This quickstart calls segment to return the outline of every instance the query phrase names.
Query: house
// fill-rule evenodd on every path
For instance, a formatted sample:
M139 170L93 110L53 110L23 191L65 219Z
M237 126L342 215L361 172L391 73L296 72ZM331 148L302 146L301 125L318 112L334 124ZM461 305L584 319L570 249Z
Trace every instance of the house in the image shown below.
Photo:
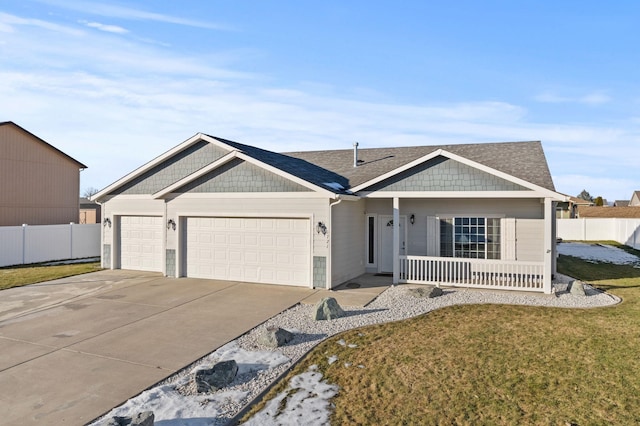
M331 289L366 272L391 275L393 282L432 283L551 292L551 277L555 270L555 203L567 199L555 191L541 142L526 142L385 148L333 150L281 154L203 134L197 134L95 194L92 198L103 205L102 263L104 267L156 271L171 277L189 277L301 286Z
M615 200L613 204L613 207L629 207L630 201L628 200Z
M77 223L79 218L79 202L78 198L80 181L79 172L88 167L79 162L13 122L0 122L0 226L40 225Z
M629 203L629 206L636 207L640 206L640 191L634 191L634 192L631 199Z
M101 222L101 205L93 201L92 201L85 197L81 197L79 200L79 224L95 224Z
M558 219L574 218L578 217L578 211L581 206L594 206L594 202L571 196L566 196L566 201L557 203L557 213L556 215Z

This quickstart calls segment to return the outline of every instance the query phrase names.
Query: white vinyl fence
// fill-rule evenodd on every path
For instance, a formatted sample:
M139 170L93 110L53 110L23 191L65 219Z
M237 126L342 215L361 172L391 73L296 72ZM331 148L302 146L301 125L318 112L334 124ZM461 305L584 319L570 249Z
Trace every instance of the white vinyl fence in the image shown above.
M45 225L0 227L0 267L13 265L37 263L58 260L76 259L100 256L100 224L69 224L65 225Z
M610 218L581 218L577 219L557 219L557 237L566 240L593 241L604 240L613 240L640 250L640 219Z

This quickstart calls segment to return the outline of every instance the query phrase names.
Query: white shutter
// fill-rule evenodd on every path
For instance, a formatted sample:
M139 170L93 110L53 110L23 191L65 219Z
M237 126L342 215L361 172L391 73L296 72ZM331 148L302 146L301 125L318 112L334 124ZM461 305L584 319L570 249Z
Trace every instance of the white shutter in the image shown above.
M516 218L501 218L501 233L502 241L501 256L502 260L517 260L517 249L516 222Z
M428 216L427 219L427 256L439 256L440 234L438 217Z

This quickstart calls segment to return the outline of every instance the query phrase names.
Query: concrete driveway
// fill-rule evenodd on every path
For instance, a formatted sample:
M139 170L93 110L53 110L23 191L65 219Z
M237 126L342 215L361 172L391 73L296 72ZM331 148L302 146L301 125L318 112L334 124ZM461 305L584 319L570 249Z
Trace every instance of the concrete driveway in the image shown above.
M157 274L128 271L103 271L0 292L0 423L11 425L82 425L282 311L317 292L313 289L207 280L165 278Z

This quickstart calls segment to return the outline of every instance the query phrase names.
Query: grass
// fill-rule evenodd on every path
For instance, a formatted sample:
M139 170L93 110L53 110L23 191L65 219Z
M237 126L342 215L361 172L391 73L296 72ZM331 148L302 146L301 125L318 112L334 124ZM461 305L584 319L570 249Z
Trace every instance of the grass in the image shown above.
M335 425L402 424L510 425L515 424L589 424L638 424L640 420L640 296L640 269L617 265L589 263L576 258L561 256L558 263L559 272L573 276L621 297L624 301L616 306L594 309L565 309L501 305L474 305L449 307L409 320L348 331L325 341L308 354L263 400L270 399L283 390L291 377L304 371L312 364L317 364L328 382L339 385L340 392L331 402L336 405L330 422ZM344 347L335 343L340 339L357 344L357 348ZM329 366L326 358L336 354L340 361ZM252 412L262 409L262 402ZM344 362L352 363L347 369Z
M80 263L48 266L40 265L29 265L0 268L0 290L62 278L97 271L101 269L100 262L92 262L90 263Z

